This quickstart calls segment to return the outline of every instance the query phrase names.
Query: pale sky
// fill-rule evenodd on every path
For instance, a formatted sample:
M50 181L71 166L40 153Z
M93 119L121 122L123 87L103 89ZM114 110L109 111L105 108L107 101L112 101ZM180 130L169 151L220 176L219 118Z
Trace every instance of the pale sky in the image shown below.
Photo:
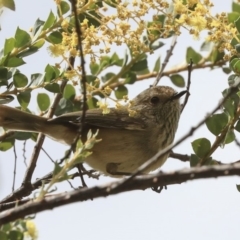
M240 194L236 189L236 184L240 184L240 179L236 177L200 180L170 186L159 195L150 190L130 192L85 202L76 203L37 214L35 220L39 233L39 240L55 239L62 240L69 239L73 240L84 239L93 240L97 239L102 240L139 239L137 240L154 239L174 240L179 239L210 240L214 239L223 240L228 239L235 240L239 239L240 205ZM187 106L181 118L176 138L177 139L187 132L194 126L209 112L216 106L221 97L221 93L227 86L227 76L220 70L211 71L207 69L193 71L192 76L191 95ZM4 11L1 21L0 42L2 47L5 39L13 36L17 26L28 31L37 18L44 19L48 16L50 9L55 9L54 2L50 0L16 0L16 12ZM11 150L6 153L0 152L0 198L4 197L11 192L14 155ZM54 63L54 60L50 58L47 52L43 50L31 57L25 58L27 64L19 69L28 76L33 73L41 73L48 62ZM181 62L185 59L185 48L190 45L198 51L201 41L192 40L188 35L184 34L179 38L173 57L170 62L169 67ZM188 139L173 151L185 154L193 153L191 143L195 138L206 137L213 141L214 137L204 125L193 137ZM239 151L233 143L213 154L214 158L226 163L239 159ZM45 142L44 147L55 160L62 157L66 147L49 139ZM41 177L53 167L50 161L43 152L40 157L34 178ZM22 142L18 143L17 188L21 182L25 169L22 156ZM164 172L189 167L189 165L170 158L162 168ZM154 81L149 80L136 84L130 88L130 97L133 97L150 85ZM231 11L231 1L224 1L214 0L215 5L214 12ZM113 181L114 179L103 177L99 181L87 180L90 186ZM27 160L31 155L33 144L30 140L27 144ZM169 79L163 78L160 84L171 86ZM158 53L164 56L167 47L161 49ZM69 185L65 184L57 190L69 189ZM73 182L76 188L79 184L79 179ZM30 108L35 110L34 106Z

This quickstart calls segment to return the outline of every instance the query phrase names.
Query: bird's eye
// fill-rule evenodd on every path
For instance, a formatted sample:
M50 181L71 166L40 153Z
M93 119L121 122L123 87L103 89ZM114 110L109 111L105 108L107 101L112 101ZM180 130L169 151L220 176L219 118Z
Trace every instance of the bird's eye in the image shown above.
M157 105L155 104L159 103L160 99L156 96L155 96L151 98L150 102L154 105Z

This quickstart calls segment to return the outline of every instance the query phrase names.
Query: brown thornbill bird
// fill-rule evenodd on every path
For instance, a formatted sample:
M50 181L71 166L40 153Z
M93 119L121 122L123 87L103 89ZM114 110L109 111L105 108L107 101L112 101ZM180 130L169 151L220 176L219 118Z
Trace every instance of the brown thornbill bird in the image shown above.
M148 89L142 92L133 99L130 106L125 106L119 109L111 108L109 114L102 114L102 109L91 109L86 112L84 128L82 135L82 141L86 140L86 135L90 129L95 132L99 129L98 137L101 141L95 144L92 150L92 154L85 159L85 162L94 169L106 175L117 177L130 174L134 171L150 158L154 156L158 151L162 150L173 142L178 125L180 115L181 107L179 100L187 91L183 91L178 93L170 87L166 86L156 86ZM78 133L81 122L81 112L75 112L62 115L53 119L49 119L24 112L17 109L2 105L0 105L0 126L15 131L36 132L40 132L56 141L70 145L72 144ZM156 162L148 167L144 173L148 173L162 166L168 157L168 153L158 158ZM129 112L133 113L130 117Z

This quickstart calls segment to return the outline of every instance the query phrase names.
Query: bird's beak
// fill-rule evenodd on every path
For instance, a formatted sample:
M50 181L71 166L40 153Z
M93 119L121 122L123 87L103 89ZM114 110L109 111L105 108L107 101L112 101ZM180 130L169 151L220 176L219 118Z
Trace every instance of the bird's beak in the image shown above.
M172 98L172 100L181 98L181 97L189 91L185 90L180 92L175 94Z

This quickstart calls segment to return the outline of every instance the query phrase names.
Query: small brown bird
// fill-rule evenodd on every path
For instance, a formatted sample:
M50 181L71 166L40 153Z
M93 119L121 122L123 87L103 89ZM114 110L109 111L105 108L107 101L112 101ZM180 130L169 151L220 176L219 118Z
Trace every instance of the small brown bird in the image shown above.
M180 115L181 106L178 99L186 93L186 90L178 93L170 87L164 86L152 87L140 93L137 97L132 100L132 104L129 108L136 113L133 117L129 116L128 106L118 109L111 108L109 114L102 115L102 109L91 109L86 112L85 123L83 133L83 140L86 139L86 135L90 128L94 132L99 129L98 138L103 140L94 145L91 155L86 158L86 163L96 170L108 175L116 177L124 175L129 175L150 158L173 142ZM81 120L80 121L81 112L76 112L65 114L53 119L49 119L24 112L4 105L0 105L0 126L11 130L33 132L40 132L59 142L67 144L72 144L78 132ZM157 162L146 169L145 173L152 171L163 165L169 155L167 154L159 158Z

